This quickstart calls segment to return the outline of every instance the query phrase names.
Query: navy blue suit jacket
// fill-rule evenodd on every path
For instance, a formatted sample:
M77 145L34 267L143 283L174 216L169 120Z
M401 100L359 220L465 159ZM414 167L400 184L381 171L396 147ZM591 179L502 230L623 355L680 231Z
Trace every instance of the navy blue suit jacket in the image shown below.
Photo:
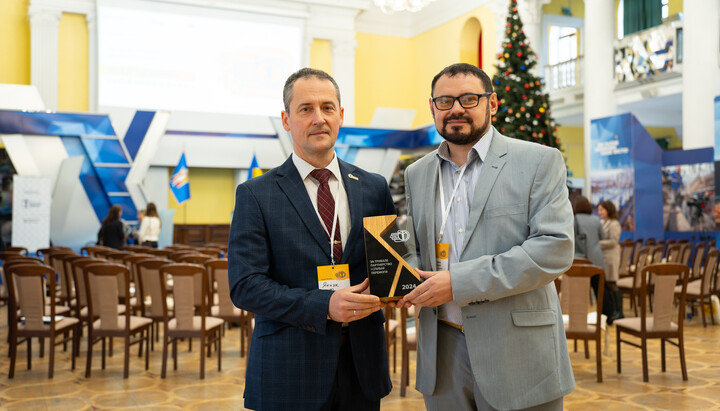
M329 302L332 291L318 289L317 266L330 264L329 242L291 156L283 165L238 186L229 242L229 278L232 300L237 307L255 313L255 324L246 376L245 406L254 409L317 409L324 404L330 393L336 373L340 344L341 324L327 319ZM349 263L351 285L361 283L367 276L364 247L362 217L396 213L385 178L369 173L346 162L338 161L350 208L351 227L340 263ZM380 311L360 320L349 323L350 342L361 390L369 400L378 400L391 391L384 335L384 317Z

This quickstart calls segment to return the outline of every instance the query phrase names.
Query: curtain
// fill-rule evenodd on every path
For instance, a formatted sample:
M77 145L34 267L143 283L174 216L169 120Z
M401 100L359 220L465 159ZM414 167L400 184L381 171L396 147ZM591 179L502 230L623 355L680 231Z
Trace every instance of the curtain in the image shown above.
M662 22L661 11L662 13L662 5L660 0L623 0L624 5L623 18L623 26L624 36L652 27L660 25Z

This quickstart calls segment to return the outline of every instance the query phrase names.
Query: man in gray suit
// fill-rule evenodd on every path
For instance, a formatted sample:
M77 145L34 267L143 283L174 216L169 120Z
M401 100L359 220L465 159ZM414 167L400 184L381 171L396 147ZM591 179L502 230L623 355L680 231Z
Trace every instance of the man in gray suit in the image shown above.
M566 171L561 153L556 149L505 137L489 124L499 106L488 75L477 67L467 64L456 64L443 69L433 80L430 107L438 132L446 139L438 148L407 168L405 175L408 212L413 218L424 270L417 271L426 280L398 303L420 306L418 336L417 389L423 393L428 410L513 409L539 409L562 410L562 398L574 389L574 379L569 358L559 302L553 281L571 265L573 258L573 216L566 187Z

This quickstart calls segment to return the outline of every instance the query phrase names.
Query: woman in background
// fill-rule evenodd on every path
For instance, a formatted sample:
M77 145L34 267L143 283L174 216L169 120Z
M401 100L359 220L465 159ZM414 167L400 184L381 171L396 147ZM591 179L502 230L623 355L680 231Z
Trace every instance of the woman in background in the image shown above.
M614 204L610 201L603 201L598 204L598 214L602 221L603 228L605 233L605 239L600 241L606 268L605 273L605 280L606 288L605 295L611 309L607 319L607 324L612 324L615 319L624 318L621 292L618 288L616 283L618 279L621 254L621 248L619 242L621 231L621 226L618 220L617 210Z
M113 205L108 212L107 216L103 219L100 230L98 234L98 239L100 244L110 248L120 249L125 243L125 234L124 225L120 218L122 214L122 208L118 205Z
M151 202L147 204L145 216L142 219L138 233L140 244L144 246L148 246L153 248L157 248L161 224L155 204Z
M573 211L575 215L576 233L575 237L576 247L576 257L589 259L593 265L597 266L605 270L605 265L600 242L605 236L601 221L598 217L592 214L593 210L593 206L587 198L583 196L577 196L573 204ZM595 276L591 278L591 284L596 296L598 293L598 287L599 277ZM603 314L607 315L603 306Z

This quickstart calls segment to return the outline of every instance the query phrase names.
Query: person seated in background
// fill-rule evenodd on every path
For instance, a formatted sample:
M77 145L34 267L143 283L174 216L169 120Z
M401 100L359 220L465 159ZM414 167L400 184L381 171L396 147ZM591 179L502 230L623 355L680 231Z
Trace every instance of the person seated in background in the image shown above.
M122 209L120 205L113 205L108 212L107 216L103 220L98 235L98 244L117 249L120 249L125 243L126 236L123 222L121 221Z
M161 224L155 204L151 202L147 204L146 213L141 222L138 234L139 240L141 245L156 248L158 247L158 242Z

